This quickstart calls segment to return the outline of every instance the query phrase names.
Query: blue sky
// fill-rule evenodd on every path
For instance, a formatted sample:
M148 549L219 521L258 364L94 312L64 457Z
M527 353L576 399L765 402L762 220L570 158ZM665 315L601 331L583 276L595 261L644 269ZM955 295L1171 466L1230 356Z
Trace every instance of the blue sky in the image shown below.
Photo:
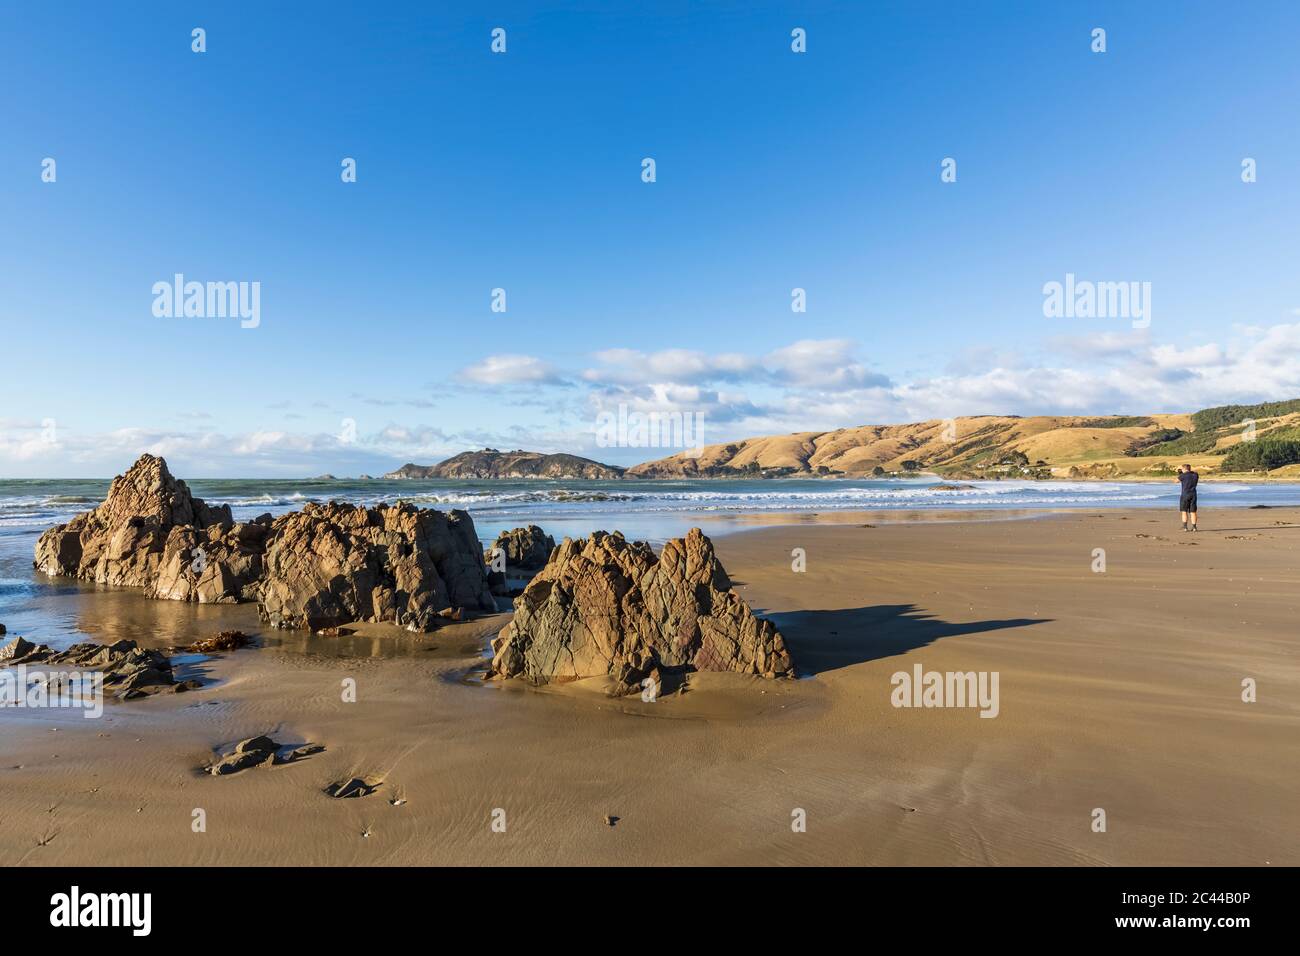
M107 476L147 450L166 454L176 472L197 477L376 472L485 445L583 453L624 464L659 456L658 450L596 447L597 414L618 407L703 414L707 442L767 433L984 413L1139 413L1300 396L1300 123L1300 6L1255 2L1227 14L1211 3L661 4L382 4L230 4L8 4L0 14L0 214L0 313L7 359L0 377L0 477ZM261 282L261 322L154 316L152 286L180 272L189 280ZM1151 326L1137 330L1126 317L1046 319L1043 283L1080 279L1151 283ZM357 183L340 182L342 158L357 159ZM507 53L490 52L493 28L506 29ZM943 158L957 160L957 182L940 182ZM491 289L506 289L507 312L491 312ZM791 312L794 287L807 289L807 312ZM793 28L807 30L807 53L791 51ZM1244 157L1256 159L1258 181L1241 182ZM642 158L655 158L657 182L641 181ZM1091 52L1093 28L1106 29L1106 53ZM207 52L191 51L193 28L206 29ZM41 182L44 158L56 160L57 181Z

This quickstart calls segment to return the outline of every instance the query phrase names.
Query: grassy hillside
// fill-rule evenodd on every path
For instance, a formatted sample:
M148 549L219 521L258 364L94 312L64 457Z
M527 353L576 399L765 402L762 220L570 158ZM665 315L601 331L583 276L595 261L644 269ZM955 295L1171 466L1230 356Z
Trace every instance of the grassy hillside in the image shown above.
M1288 474L1300 465L1291 455L1300 449L1300 400L1245 406L1222 406L1185 414L1093 416L978 416L895 425L865 426L829 431L759 437L705 447L697 458L683 453L629 468L628 477L701 477L901 474L929 471L955 478L1027 477L1042 478L1168 477L1178 465L1187 461L1204 474L1225 473ZM1233 451L1242 441L1259 447Z

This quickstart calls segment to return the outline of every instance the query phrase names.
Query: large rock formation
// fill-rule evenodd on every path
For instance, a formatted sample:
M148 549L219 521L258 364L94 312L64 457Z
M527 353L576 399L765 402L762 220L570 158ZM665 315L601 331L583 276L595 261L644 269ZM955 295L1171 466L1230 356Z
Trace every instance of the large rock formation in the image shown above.
M403 504L370 508L330 502L272 518L268 513L250 522L234 523L229 506L211 507L191 495L185 483L174 478L161 458L145 454L123 475L115 478L102 505L42 534L35 547L35 567L49 574L73 576L98 583L142 588L149 597L211 604L258 600L262 617L275 626L319 629L364 620L397 622L416 630L430 630L439 616L452 616L460 609L495 611L472 519L462 510L445 513Z
M397 623L413 630L428 631L457 608L496 611L471 517L463 511L442 512L400 504L370 509L332 502L326 505L311 505L276 519L267 549L265 577L261 588L259 612L264 620L277 627L322 629L362 620Z
M698 529L692 529L684 539L669 540L658 557L644 542L629 543L618 533L595 532L589 539L564 540L515 603L515 617L493 642L492 677L521 676L538 683L610 675L627 687L634 687L656 669L729 671L773 677L793 675L794 667L783 641L772 622L756 618L734 589L715 555L711 541Z
M205 603L231 603L251 599L261 571L261 546L269 528L269 518L248 524L235 524L228 506L212 507L192 496L185 483L172 477L163 459L146 454L111 484L106 500L98 507L44 533L36 545L34 566L51 575L66 575L102 584L143 588L149 597Z

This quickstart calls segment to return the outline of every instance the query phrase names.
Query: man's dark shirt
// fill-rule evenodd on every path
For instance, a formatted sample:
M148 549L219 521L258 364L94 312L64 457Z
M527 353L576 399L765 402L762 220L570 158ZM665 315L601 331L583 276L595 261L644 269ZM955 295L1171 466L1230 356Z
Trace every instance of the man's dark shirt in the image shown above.
M1186 496L1191 494L1195 491L1200 476L1194 470L1181 473L1178 477L1182 490L1182 495Z

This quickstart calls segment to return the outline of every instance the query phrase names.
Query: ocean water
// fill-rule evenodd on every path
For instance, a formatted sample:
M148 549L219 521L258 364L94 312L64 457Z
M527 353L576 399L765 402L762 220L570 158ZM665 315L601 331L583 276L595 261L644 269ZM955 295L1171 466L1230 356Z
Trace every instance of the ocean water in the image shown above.
M403 500L421 507L468 510L483 538L522 523L554 524L566 533L585 533L596 528L628 530L629 525L650 532L638 536L660 541L689 527L693 517L859 511L935 511L1158 507L1176 506L1179 483L1071 481L945 481L928 477L913 479L854 480L837 479L578 481L474 481L470 480L384 481L253 479L190 480L191 492L213 504L229 504L237 520L300 508L309 501L336 500L369 505ZM0 532L44 530L102 502L108 488L107 480L0 480ZM1199 490L1202 508L1300 504L1300 483L1203 483Z
M622 531L627 537L659 543L698 524L712 535L791 521L853 521L852 512L874 511L873 522L971 516L1009 518L1067 509L1160 508L1176 511L1179 486L1176 482L959 481L919 478L883 480L809 479L674 481L338 481L258 479L188 481L193 493L213 504L229 504L237 520L298 509L309 501L335 500L370 505L401 500L423 507L469 510L481 539L488 544L500 530L536 523L556 538L585 535L597 529ZM61 645L84 634L148 638L153 631L198 632L230 611L147 601L140 597L37 574L30 563L39 533L99 504L108 490L108 480L4 480L0 482L0 621L13 633ZM1198 492L1205 519L1216 509L1274 505L1300 505L1300 483L1203 483Z

